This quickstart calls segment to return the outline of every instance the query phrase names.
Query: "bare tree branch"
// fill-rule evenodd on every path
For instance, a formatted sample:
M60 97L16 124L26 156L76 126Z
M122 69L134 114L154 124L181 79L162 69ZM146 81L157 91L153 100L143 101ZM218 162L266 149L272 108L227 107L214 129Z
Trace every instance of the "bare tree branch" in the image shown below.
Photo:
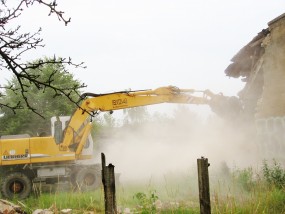
M68 72L64 65L72 66L76 68L80 67L85 68L84 63L73 63L72 58L59 58L55 57L37 61L32 63L23 62L21 58L24 54L28 54L32 50L40 47L44 47L43 40L40 36L41 28L36 32L34 33L29 32L25 33L20 32L22 26L18 26L12 29L6 30L10 21L19 17L23 10L37 3L45 7L49 8L49 15L56 15L59 21L63 21L66 26L72 19L64 17L64 12L58 9L56 1L49 3L42 0L22 0L14 2L14 6L7 6L8 0L0 0L1 4L0 9L0 72L8 72L12 73L19 83L20 87L18 89L13 85L0 86L0 108L10 108L15 114L17 109L27 107L33 112L41 116L38 112L29 102L26 95L30 87L26 84L27 80L30 84L34 84L39 90L49 88L54 91L54 96L65 96L72 102L78 106L78 100L73 100L71 96L71 92L76 92L80 89L87 86L85 85L74 85L71 87L65 87L55 86L53 83L55 74L60 71L54 70L53 73L48 78L44 80L40 78L40 71L43 66L49 64L57 64L62 65L63 71ZM4 91L8 90L12 91L15 93L21 93L24 103L19 102L17 105L11 105L2 101L5 95ZM32 69L40 70L38 74L35 74L28 71Z

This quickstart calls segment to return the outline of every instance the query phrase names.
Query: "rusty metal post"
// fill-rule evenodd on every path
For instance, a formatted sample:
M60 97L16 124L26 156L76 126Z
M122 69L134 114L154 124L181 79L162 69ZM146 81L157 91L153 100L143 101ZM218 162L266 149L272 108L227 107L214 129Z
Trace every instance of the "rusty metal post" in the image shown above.
M197 159L198 173L199 192L200 209L200 213L203 214L211 214L210 196L209 177L208 168L210 165L207 158L201 157L201 159Z
M102 181L104 189L105 210L105 214L117 214L116 200L115 189L115 179L114 166L111 164L110 163L107 167L104 153L101 153L102 167Z

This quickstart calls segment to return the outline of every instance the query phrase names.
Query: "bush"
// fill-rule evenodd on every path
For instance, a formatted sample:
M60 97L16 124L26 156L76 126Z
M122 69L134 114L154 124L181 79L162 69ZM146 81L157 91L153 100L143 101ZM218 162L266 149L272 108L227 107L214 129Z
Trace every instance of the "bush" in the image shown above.
M234 174L234 179L240 187L246 191L251 191L254 186L253 173L253 171L251 167L240 170L237 170Z
M263 167L262 172L263 170L263 175L266 181L269 185L273 185L275 187L279 189L281 189L285 188L285 170L281 168L280 164L275 161L277 160L273 160L273 166L270 167L266 161L263 162Z
M147 194L140 192L135 194L134 197L134 198L138 200L139 205L139 209L140 213L145 214L156 213L156 208L155 203L158 198L155 191L150 191L148 196Z

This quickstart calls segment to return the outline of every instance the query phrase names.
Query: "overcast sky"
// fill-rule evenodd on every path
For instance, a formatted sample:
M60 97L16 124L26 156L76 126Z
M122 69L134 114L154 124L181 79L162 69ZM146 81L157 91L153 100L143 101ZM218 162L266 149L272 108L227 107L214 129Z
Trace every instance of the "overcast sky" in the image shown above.
M265 0L238 0L234 1L224 0L211 1L206 0L102 0L77 1L63 0L57 2L59 8L64 11L66 16L71 18L71 23L67 26L57 21L56 17L47 17L48 9L35 6L23 11L22 16L17 20L17 24L22 24L22 30L36 31L39 27L43 28L42 36L46 45L24 58L30 60L45 56L54 56L70 57L76 62L84 61L88 69L82 70L72 70L76 78L89 85L84 91L99 93L128 89L136 90L154 88L162 86L173 85L181 88L210 89L215 92L222 92L227 95L235 95L243 87L243 83L238 79L229 78L225 76L224 70L230 63L231 58L259 32L263 29L268 27L267 23L284 12L284 1L280 0L269 1ZM4 79L7 79L7 74L4 74Z

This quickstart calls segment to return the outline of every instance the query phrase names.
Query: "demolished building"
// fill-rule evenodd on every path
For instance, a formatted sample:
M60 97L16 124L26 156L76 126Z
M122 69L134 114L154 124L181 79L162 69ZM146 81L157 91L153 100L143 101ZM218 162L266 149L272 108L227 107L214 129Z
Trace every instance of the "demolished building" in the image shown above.
M228 77L241 78L245 83L244 87L238 94L244 108L244 114L247 118L251 118L255 122L257 135L256 140L264 159L272 158L284 161L285 147L285 13L268 22L268 28L264 29L260 32L231 59L232 63L226 68L225 72Z

